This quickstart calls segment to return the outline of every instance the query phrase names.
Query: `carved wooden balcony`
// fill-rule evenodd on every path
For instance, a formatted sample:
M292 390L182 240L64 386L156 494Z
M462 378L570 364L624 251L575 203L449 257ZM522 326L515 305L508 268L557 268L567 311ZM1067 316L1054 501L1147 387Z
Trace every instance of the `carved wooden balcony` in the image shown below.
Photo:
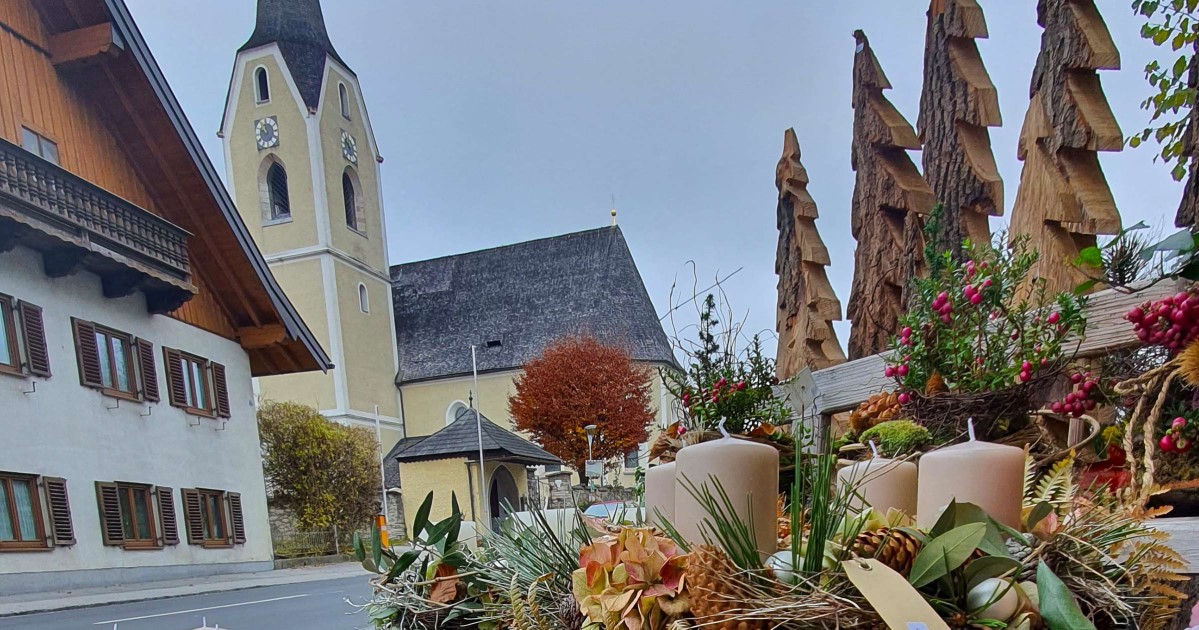
M145 292L149 311L157 313L171 312L192 297L196 290L192 286L187 242L190 235L187 231L5 140L0 138L0 253L20 244L42 252L45 274L58 278L85 268L101 277L105 296L112 298L125 296L139 290Z

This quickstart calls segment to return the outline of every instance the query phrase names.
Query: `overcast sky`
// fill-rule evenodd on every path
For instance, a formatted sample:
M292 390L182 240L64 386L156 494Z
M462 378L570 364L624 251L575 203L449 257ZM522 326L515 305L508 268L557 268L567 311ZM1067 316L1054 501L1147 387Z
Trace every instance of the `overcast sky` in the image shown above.
M850 170L852 30L864 28L894 88L887 95L912 124L917 120L927 4L924 0L751 0L589 0L403 0L324 0L325 16L334 45L359 76L383 156L384 199L393 264L607 225L614 194L621 225L660 315L667 311L672 283L691 285L690 261L696 261L702 285L740 269L724 286L749 331L766 330L773 351L776 285L775 169L786 127L795 127L821 215L817 225L834 258L828 273L844 307L849 298L855 244L848 226L854 173ZM168 1L126 0L213 161L223 168L217 131L235 51L253 31L255 3L251 0ZM998 91L1005 126L990 131L1010 210L1019 178L1016 145L1041 32L1035 21L1035 0L981 0L991 35L978 46ZM1142 219L1166 229L1182 191L1146 147L1100 157L1126 225ZM1138 107L1148 90L1141 70L1158 50L1142 41L1128 0L1096 0L1123 56L1123 70L1101 72L1103 86L1126 135L1143 127L1148 117ZM848 341L848 324L838 325L842 346Z

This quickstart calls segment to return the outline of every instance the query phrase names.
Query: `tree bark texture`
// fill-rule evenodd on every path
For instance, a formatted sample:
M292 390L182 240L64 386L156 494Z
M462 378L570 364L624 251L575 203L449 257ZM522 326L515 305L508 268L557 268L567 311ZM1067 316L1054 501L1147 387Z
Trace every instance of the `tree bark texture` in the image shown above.
M826 267L831 263L828 251L819 235L815 222L818 217L817 205L807 189L809 177L800 160L801 152L794 129L785 132L783 153L776 168L776 185L778 189L777 221L779 232L778 249L776 255L776 272L779 277L776 327L779 337L776 367L778 377L785 381L806 367L816 371L844 362L846 358L831 322L841 320L841 305L827 276Z
M1123 135L1106 100L1096 70L1119 68L1119 54L1093 0L1039 0L1038 21L1044 30L1031 86L1031 99L1019 140L1018 157L1024 162L1011 220L1012 235L1028 235L1030 249L1040 254L1030 277L1043 279L1049 291L1073 290L1088 277L1072 263L1082 249L1096 244L1097 235L1118 233L1122 222L1098 159L1098 151L1120 151L1123 146Z
M1176 216L1176 227L1195 230L1199 221L1199 180L1199 157L1196 150L1197 135L1199 135L1199 109L1192 106L1187 118L1187 127L1182 140L1183 148L1181 159L1185 160L1188 166L1187 183ZM1197 40L1193 49L1188 71L1187 86L1193 90L1199 89L1199 40Z
M854 32L857 45L853 68L853 97L854 119L851 158L856 177L851 212L851 229L857 244L852 290L847 314L852 323L848 355L853 359L881 352L887 347L889 338L898 332L898 318L904 311L905 290L919 269L919 259L907 254L922 249L921 218L935 205L932 191L906 151L920 149L920 142L911 125L882 94L891 87L863 32Z
M924 81L917 124L923 149L922 157L925 177L944 210L935 239L939 249L952 251L956 260L963 260L962 240L967 238L976 243L989 243L991 238L988 217L1003 215L1003 184L996 165L987 128L1002 125L997 93L979 53L975 38L987 38L987 29L982 10L975 0L933 0L929 8L924 63Z

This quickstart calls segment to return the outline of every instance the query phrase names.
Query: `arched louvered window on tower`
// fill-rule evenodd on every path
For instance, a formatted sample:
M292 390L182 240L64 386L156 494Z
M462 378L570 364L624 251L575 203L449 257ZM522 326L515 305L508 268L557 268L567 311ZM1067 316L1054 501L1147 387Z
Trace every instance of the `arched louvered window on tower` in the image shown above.
M275 220L290 218L291 214L287 183L287 175L282 165L276 162L269 167L267 174L267 184L269 193L270 213L270 219Z
M341 115L347 120L351 118L350 112L348 92L346 85L343 83L339 83L339 100Z
M343 205L345 220L347 227L357 231L362 231L364 227L356 191L354 180L348 168L343 174L342 180L343 196Z
M255 71L256 99L258 103L264 103L270 101L270 94L268 74L266 68L260 66Z

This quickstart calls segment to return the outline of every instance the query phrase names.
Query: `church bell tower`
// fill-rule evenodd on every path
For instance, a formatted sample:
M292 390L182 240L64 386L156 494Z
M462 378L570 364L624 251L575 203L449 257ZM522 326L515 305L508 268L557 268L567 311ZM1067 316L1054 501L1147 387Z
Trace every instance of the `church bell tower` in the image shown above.
M336 367L328 373L307 373L258 379L255 386L263 399L300 402L316 407L329 418L350 424L381 425L384 450L404 434L395 378L398 363L380 176L380 157L356 74L336 52L327 32L319 0L258 0L256 25L251 37L237 52L220 134L223 140L228 183L240 213L283 289L331 356Z

